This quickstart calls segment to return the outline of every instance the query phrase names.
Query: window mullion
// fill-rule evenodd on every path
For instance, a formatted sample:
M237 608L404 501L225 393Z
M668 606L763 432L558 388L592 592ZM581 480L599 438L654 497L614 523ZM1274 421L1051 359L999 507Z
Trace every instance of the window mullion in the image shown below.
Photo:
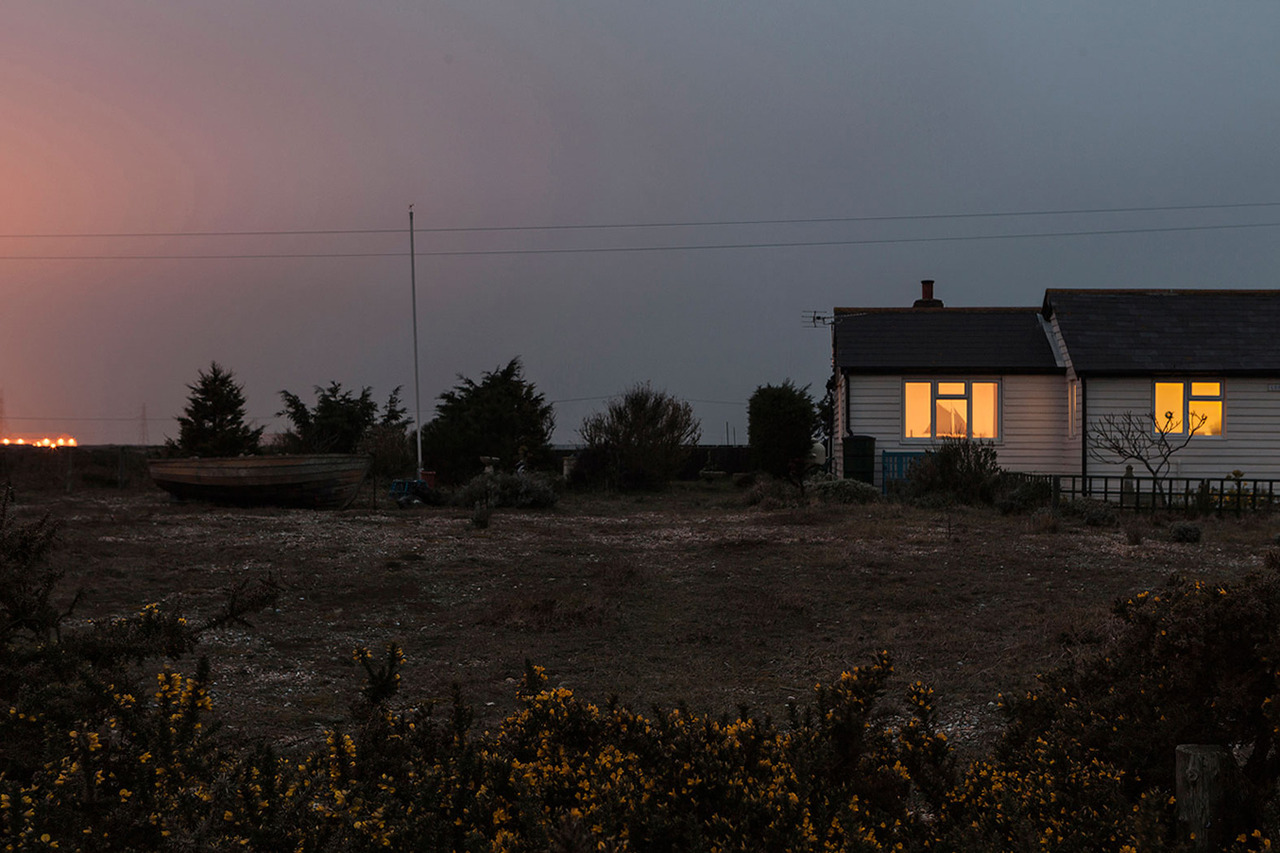
M936 441L938 438L937 415L938 407L938 380L931 380L930 387L931 387L930 404L930 417L931 421L930 434L931 440Z
M965 409L966 413L965 420L966 434L965 439L972 439L973 431L973 409L972 380L965 380Z

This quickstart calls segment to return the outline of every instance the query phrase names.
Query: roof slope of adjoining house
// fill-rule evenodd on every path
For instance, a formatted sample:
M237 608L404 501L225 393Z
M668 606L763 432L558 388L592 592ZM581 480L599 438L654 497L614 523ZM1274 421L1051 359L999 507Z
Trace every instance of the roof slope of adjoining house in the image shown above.
M1065 369L1057 363L1037 308L908 308L876 309L836 308L834 314L834 350L837 369L868 373L1061 373Z
M1188 373L1213 374L1280 374L1280 290L1051 290L1047 290L1042 310L1046 319L1056 319L1073 369L1080 375L1135 375Z

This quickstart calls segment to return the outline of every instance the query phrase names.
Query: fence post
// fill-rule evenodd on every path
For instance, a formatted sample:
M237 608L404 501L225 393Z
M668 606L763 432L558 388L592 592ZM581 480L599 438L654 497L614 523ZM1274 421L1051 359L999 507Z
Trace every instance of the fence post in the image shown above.
M1061 475L1053 475L1051 481L1052 487L1051 508L1055 513L1059 510L1060 504Z
M1226 832L1228 825L1227 807L1235 779L1236 768L1232 754L1224 745L1181 744L1176 747L1176 785L1177 819L1185 837L1189 839L1193 850L1198 851L1220 850L1227 839Z

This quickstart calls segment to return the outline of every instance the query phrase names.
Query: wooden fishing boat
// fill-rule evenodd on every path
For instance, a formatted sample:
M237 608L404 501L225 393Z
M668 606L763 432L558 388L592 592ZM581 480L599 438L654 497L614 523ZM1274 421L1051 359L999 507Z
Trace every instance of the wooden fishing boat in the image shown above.
M328 509L343 508L351 503L370 466L370 457L359 455L318 454L312 455L251 456L214 458L159 459L150 461L150 474L156 484L176 498L239 506L277 506Z

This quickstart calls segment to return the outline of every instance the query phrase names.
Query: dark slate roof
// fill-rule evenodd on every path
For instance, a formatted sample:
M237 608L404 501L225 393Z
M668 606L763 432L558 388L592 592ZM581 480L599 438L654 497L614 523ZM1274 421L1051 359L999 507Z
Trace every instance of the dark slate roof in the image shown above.
M834 354L837 368L869 373L1061 373L1064 369L1057 364L1037 308L881 308L877 309L835 308L834 315Z
M1045 317L1057 320L1072 365L1078 374L1144 375L1164 373L1253 374L1280 374L1280 290L1051 290L1046 291L1043 309Z

